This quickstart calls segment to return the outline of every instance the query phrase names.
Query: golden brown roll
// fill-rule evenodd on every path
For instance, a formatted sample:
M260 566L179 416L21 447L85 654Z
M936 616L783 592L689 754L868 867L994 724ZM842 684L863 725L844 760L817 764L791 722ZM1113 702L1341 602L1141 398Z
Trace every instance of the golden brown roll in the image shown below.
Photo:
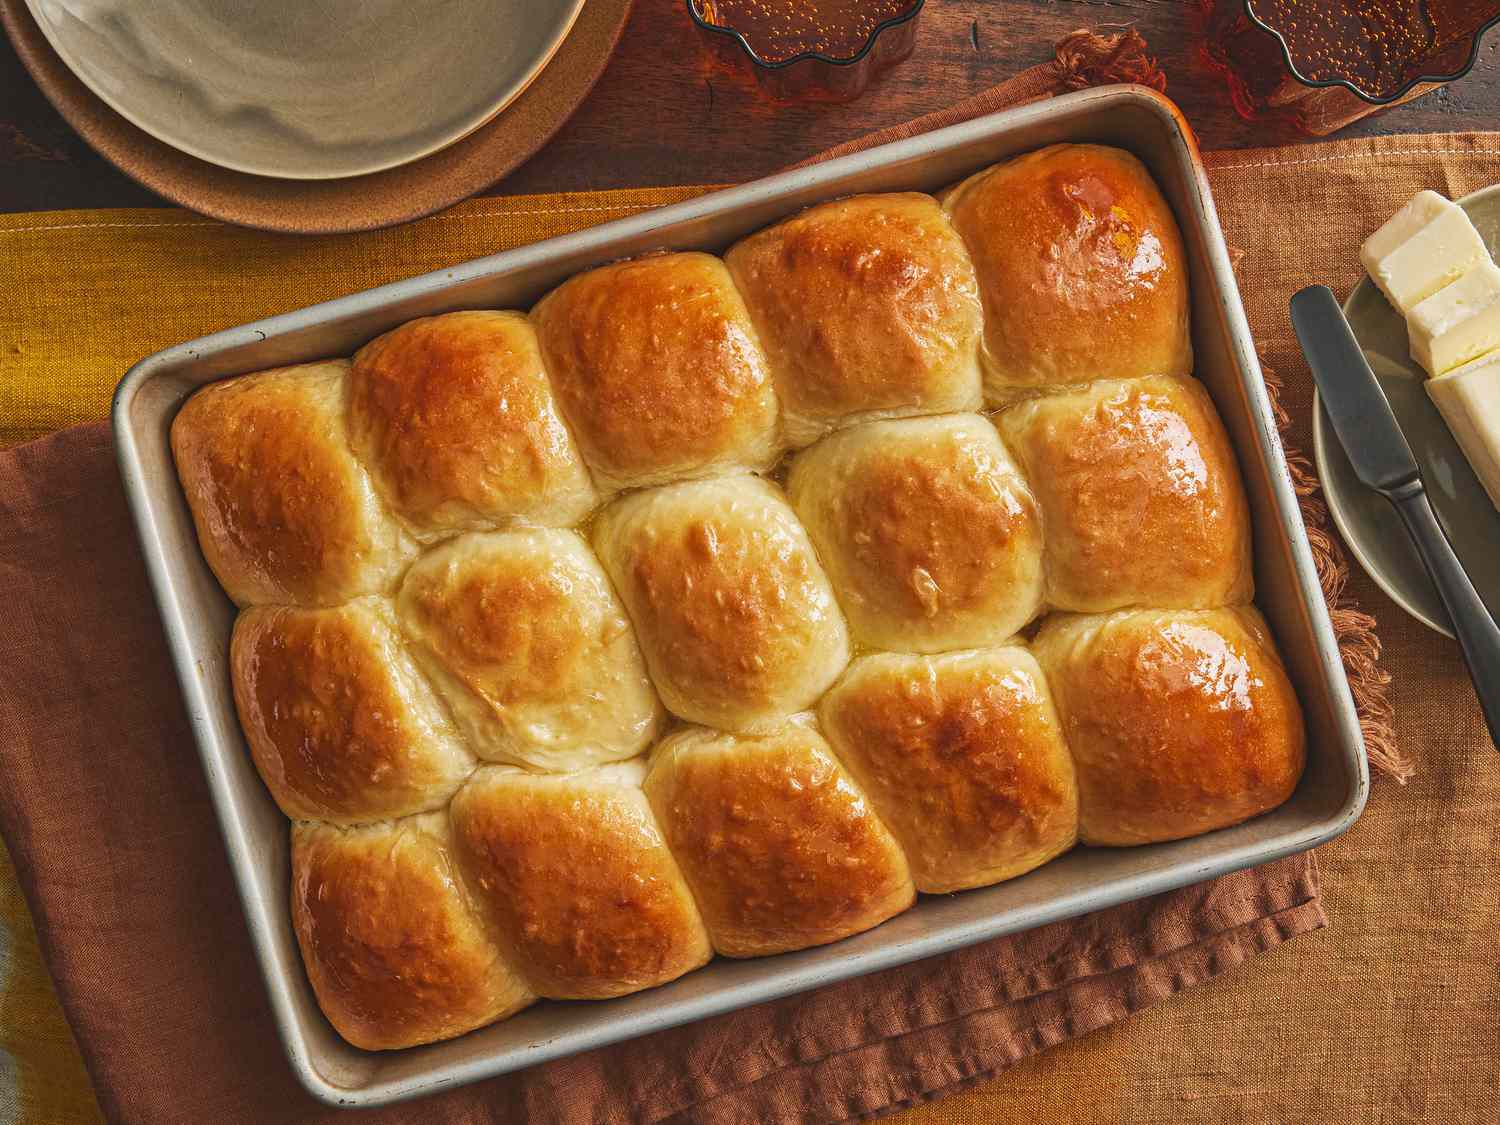
M973 258L984 308L985 328L981 357L987 400L997 404L1054 386L1096 379L1191 373L1188 267L1179 230L1167 203L1142 162L1124 150L1096 145L1062 144L1040 149L978 173L943 195L943 205Z
M292 830L292 921L318 1003L337 1031L354 1046L369 1050L395 1049L452 1038L504 1017L530 1004L534 997L507 962L483 915L473 903L452 855L449 828L444 814L425 814L420 817L350 829L310 823L295 824Z
M563 527L579 521L597 501L593 486L553 400L532 327L524 315L515 312L465 311L411 321L370 342L355 355L350 375L350 429L354 444L392 510L421 534L478 529L514 521Z
M640 759L570 774L536 775L506 767L486 767L455 797L451 813L459 852L482 903L489 909L521 973L534 991L549 998L590 999L617 996L665 983L707 962L712 953L703 922L640 787L646 769Z
M1035 659L1022 647L1006 647L934 656L878 654L859 659L821 703L819 715L829 742L905 850L918 891L940 893L988 885L1023 874L1072 847L1078 836L1078 796L1073 767L1048 688Z
M369 596L336 608L254 607L243 612L235 624L231 647L231 678L238 712L255 764L286 816L349 823L406 815L443 806L476 765L400 639L388 602Z
M229 596L240 606L265 603L329 605L388 588L412 552L411 544L381 505L366 473L349 450L344 423L345 360L271 370L211 384L192 394L173 421L170 443L205 558Z
M544 769L565 770L632 756L647 747L663 716L628 619L597 560L577 532L538 529L465 535L431 550L410 568L397 597L398 614L419 658L480 757Z
M1304 726L1299 706L1262 616L1252 607L1201 611L1145 611L1097 616L1060 615L1048 618L1032 647L1051 684L1079 779L1081 840L1087 844L1130 845L1184 838L1231 825L1276 807L1292 794L1304 766Z
M669 845L693 891L717 953L733 957L759 956L824 944L868 929L909 907L915 896L905 855L858 788L808 721L793 721L772 734L747 738L694 727L670 736L654 750L645 789Z
M1248 509L1233 452L1211 400L1199 383L1189 378L1155 378L1129 381L1104 381L1066 393L1028 401L1000 414L998 427L1024 468L1040 502L1046 535L1046 599L1051 606L1071 611L1100 612L1129 606L1210 607L1249 600L1253 590Z
M599 486L607 492L719 471L766 468L779 456L778 407L766 362L745 307L721 261L704 253L675 253L617 263L578 275L545 297L532 312L554 391Z
M973 266L962 243L932 197L915 193L857 196L820 205L745 239L726 254L725 261L744 298L767 354L782 407L785 432L793 448L806 445L831 428L869 418L976 410L981 402L978 353L983 316Z
M877 648L924 652L998 644L1017 632L1040 608L1043 589L1043 535L1036 501L990 423L976 414L872 422L836 433L796 456L789 471L788 492L829 573L855 640Z
M636 628L651 676L667 708L684 719L733 730L760 729L810 705L837 678L850 656L847 627L806 533L777 489L758 477L741 476L686 483L635 493L606 508L595 521L592 541Z

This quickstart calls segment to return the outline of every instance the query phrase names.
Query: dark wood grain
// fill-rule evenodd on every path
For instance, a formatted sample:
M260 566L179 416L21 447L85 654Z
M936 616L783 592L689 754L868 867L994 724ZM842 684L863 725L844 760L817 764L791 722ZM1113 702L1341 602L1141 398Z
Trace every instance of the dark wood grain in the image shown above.
M1131 23L1145 36L1169 76L1169 93L1183 107L1206 148L1246 147L1296 139L1239 118L1229 106L1220 80L1199 59L1200 18L1193 0L928 0L913 56L880 79L861 100L844 105L774 102L759 94L749 74L725 72L715 64L684 13L682 0L639 0L616 57L581 111L543 151L490 192L501 194L639 185L727 182L760 176L851 137L937 109L1052 57L1054 41L1079 26ZM161 204L160 200L106 163L75 135L38 91L6 42L0 39L0 211ZM1490 33L1473 73L1447 89L1360 122L1343 135L1500 128L1500 32Z

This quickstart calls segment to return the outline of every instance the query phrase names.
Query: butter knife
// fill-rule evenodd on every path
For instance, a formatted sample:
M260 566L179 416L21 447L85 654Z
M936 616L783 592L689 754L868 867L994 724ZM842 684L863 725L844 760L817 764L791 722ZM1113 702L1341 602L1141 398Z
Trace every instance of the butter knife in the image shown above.
M1312 285L1293 295L1290 304L1291 321L1313 374L1324 407L1360 480L1390 501L1403 520L1445 606L1464 655L1493 743L1500 749L1500 631L1459 562L1431 508L1415 459L1398 425L1387 400L1330 288Z

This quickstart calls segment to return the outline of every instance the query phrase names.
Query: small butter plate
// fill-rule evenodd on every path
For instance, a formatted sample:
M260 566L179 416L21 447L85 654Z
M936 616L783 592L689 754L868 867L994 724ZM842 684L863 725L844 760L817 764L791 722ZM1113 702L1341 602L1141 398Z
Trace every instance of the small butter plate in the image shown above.
M1344 304L1344 313L1386 395L1418 463L1431 502L1447 537L1492 616L1500 614L1500 517L1425 391L1423 372L1409 356L1405 322L1367 278L1362 279ZM1314 455L1332 518L1351 551L1373 580L1401 607L1434 630L1452 637L1443 604L1396 512L1386 500L1360 483L1315 393L1313 425ZM1457 201L1468 213L1493 255L1500 256L1500 188L1497 184Z
M192 156L233 171L287 179L316 180L363 175L399 166L447 147L486 123L525 90L563 43L585 0L363 0L151 0L27 0L31 13L52 47L93 93L140 129Z

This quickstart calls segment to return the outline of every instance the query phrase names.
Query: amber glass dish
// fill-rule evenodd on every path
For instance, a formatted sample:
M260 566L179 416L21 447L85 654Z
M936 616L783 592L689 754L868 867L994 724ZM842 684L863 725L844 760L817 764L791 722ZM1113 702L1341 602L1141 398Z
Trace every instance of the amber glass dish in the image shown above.
M914 48L917 18L926 0L834 0L823 9L830 25L821 27L806 9L817 6L792 0L685 0L690 18L706 34L711 47L729 66L750 66L761 88L778 97L847 100L860 96L876 73L908 56Z
M1326 133L1385 106L1397 104L1463 76L1473 66L1483 33L1500 19L1500 0L1201 0L1207 16L1205 52L1209 62L1226 74L1236 109L1246 118L1288 118L1305 132Z
M1249 17L1278 38L1290 69L1299 82L1316 87L1343 86L1372 104L1388 104L1400 99L1419 84L1448 82L1465 74L1473 67L1483 32L1500 19L1500 3L1495 0L1245 0Z

